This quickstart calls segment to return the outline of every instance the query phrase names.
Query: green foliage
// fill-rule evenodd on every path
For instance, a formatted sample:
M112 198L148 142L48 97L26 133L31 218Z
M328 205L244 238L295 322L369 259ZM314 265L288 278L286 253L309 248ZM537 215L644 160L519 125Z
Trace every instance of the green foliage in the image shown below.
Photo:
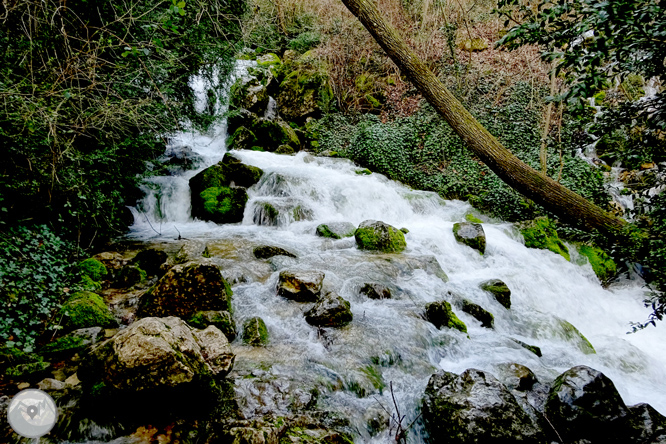
M76 277L69 274L70 266L67 259L75 250L72 246L58 237L45 226L38 226L31 229L23 227L12 229L6 233L0 233L0 310L0 339L9 347L15 347L28 351L33 350L36 339L48 328L54 324L52 317L59 307L67 287L76 282Z
M288 47L301 53L303 53L319 45L322 41L322 37L320 33L316 31L306 31L299 34L293 39L288 43Z
M74 294L62 305L62 313L68 318L65 322L68 328L73 329L85 328L98 326L106 328L114 328L118 326L118 323L100 296L94 293L87 291L82 291Z
M556 230L553 222L546 217L539 217L532 221L527 222L521 225L520 229L525 241L525 246L531 248L546 249L562 256L568 261L570 261L570 255L567 247L561 241Z
M587 258L597 276L602 282L613 278L617 272L617 265L610 256L603 250L599 248L587 245L581 245L578 250L581 255Z
M77 336L73 336L67 335L47 344L40 349L40 353L46 355L50 354L71 353L77 352L81 350L86 346L84 338Z

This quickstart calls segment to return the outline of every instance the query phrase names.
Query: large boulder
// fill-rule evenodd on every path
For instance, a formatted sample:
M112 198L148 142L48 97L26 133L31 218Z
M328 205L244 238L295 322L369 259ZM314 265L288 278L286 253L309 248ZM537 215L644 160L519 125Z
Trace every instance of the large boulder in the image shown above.
M294 129L288 123L281 119L273 119L259 118L254 121L252 126L248 129L256 136L256 145L268 151L275 151L281 146L285 145L289 146L294 150L300 149L300 141Z
M553 383L545 407L545 414L554 427L565 442L575 442L583 440L594 443L628 443L625 423L629 415L629 411L611 380L602 373L587 366L576 366L561 374Z
M540 428L531 415L523 409L516 399L506 387L490 374L476 369L468 369L460 375L442 371L433 375L428 383L423 404L423 417L433 443L461 444L474 443L545 443L546 440Z
M221 377L227 375L233 366L235 357L224 334L214 326L210 326L203 330L193 329L177 317L158 318L150 317L139 320L93 349L88 357L79 369L78 376L85 385L98 391L112 392L110 391L137 392L159 389L172 389L195 381L201 377Z
M493 279L484 282L480 284L481 289L485 291L490 292L501 305L510 310L511 304L511 291L508 287L503 281L497 279Z
M368 250L376 250L384 252L402 252L406 247L406 243L403 232L396 228L390 225L380 221L366 220L359 225L354 234L358 248Z
M318 236L336 239L341 239L341 238L354 236L356 228L352 223L348 222L331 222L318 225L316 229L316 235Z
M199 311L214 310L231 310L231 300L232 292L230 286L222 276L217 265L206 262L197 262L193 261L185 264L180 264L173 267L149 290L142 297L140 302L138 315L142 317L151 316L163 317L168 316L178 316L185 319L189 318Z
M350 308L350 303L338 295L332 292L328 292L309 310L305 314L305 320L310 324L319 327L341 327L350 323L353 319L353 315Z
M192 206L192 216L204 220L206 220L221 224L226 223L237 223L242 221L248 197L246 189L241 187L212 187L206 189L199 195L201 206Z
M86 291L82 291L73 294L63 305L61 311L64 315L63 323L67 329L79 329L92 327L113 328L117 327L118 323L107 306L99 295Z
M213 325L222 331L230 342L236 338L237 334L235 321L228 311L220 310L208 310L204 311L199 311L186 321L191 326L198 329L204 329L210 325Z
M280 273L277 288L277 295L299 302L315 302L319 299L325 274L319 271L295 271L285 270Z
M467 327L454 313L449 302L445 301L439 301L426 304L425 318L439 329L446 327L456 329L464 333L467 333Z
M209 252L206 243L199 240L186 240L181 246L175 255L173 260L173 264L181 264L195 260L199 260L203 257L209 257Z
M229 153L225 153L223 159L216 164L200 172L189 180L189 184L193 195L198 194L208 188L229 186L233 183L235 186L244 187L249 187L257 183L263 174L263 170L257 167L243 164L240 159Z
M467 245L483 254L484 254L486 245L486 237L482 225L477 223L464 222L460 223L454 223L453 230L454 236L457 242Z

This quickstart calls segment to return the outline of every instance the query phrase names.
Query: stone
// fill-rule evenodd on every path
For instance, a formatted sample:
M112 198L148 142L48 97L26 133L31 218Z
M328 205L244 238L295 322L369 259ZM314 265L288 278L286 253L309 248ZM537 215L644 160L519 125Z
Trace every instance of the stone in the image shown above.
M243 333L242 338L244 343L254 346L264 346L268 344L269 340L269 336L267 328L264 321L259 317L254 317L245 321L243 325Z
M64 336L43 346L40 350L40 353L46 356L59 356L67 354L72 354L80 352L104 339L104 329L101 327L90 327L75 330Z
M329 223L321 224L317 226L316 231L316 235L318 236L335 239L342 239L342 238L354 236L356 228L352 223L348 222L331 222Z
M139 317L155 316L159 317L168 316L178 316L185 319L189 318L199 311L216 310L230 311L232 292L228 284L221 274L218 266L208 262L199 262L194 261L184 264L180 264L173 267L150 289L141 297L138 313Z
M235 357L224 334L214 326L210 326L203 330L193 329L178 317L167 317L163 318L149 317L137 321L110 339L103 342L91 351L89 358L82 363L77 374L86 387L97 387L96 391L105 390L119 390L133 393L160 388L175 388L194 381L201 376L225 376L232 368Z
M511 305L511 291L506 284L502 281L498 279L493 279L484 282L480 284L480 288L486 291L491 293L499 303L507 309L510 309Z
M595 443L627 443L626 430L624 423L629 415L629 411L611 380L602 373L589 367L580 365L572 368L563 373L553 382L545 407L544 413L565 442L576 442L584 440Z
M499 374L499 378L506 387L511 390L526 391L532 390L532 388L538 381L535 374L527 367L523 365L515 363L498 364Z
M389 288L381 284L377 283L367 283L360 289L360 293L366 296L371 299L390 299L392 295Z
M125 263L125 261L120 253L116 252L103 252L95 255L93 258L101 262L107 269L116 270L120 269Z
M64 316L63 321L65 328L72 330L91 327L113 328L118 326L118 322L100 296L94 293L86 291L82 291L73 294L62 306L61 312Z
M140 251L137 254L130 262L146 272L148 276L159 276L164 275L160 267L167 261L168 257L166 252L152 248L148 248Z
M18 383L17 386L18 390L22 390L26 389L30 387L30 383L26 382L20 382L22 383Z
M554 222L545 217L540 217L530 221L524 222L518 225L525 242L525 246L529 248L546 249L562 256L568 261L570 261L570 255L568 249L559 238L555 226Z
M485 233L481 224L465 222L460 223L455 223L453 227L453 231L456 241L477 250L480 254L484 254L486 246L486 238Z
M285 270L280 273L277 288L277 295L299 302L316 302L319 298L321 291L325 274L319 271L305 271L295 270L293 271Z
M359 249L374 250L385 252L402 252L406 247L406 242L403 233L398 229L390 225L380 221L366 220L359 225L354 234L355 239Z
M208 255L207 245L203 242L198 240L186 240L182 245L176 254L173 260L173 264L181 264L192 261L201 259L203 257L207 257Z
M268 105L269 97L267 82L263 82L256 77L244 76L238 79L231 88L230 101L230 107L233 109L240 108L245 109L251 112L259 113L263 113Z
M534 346L513 338L509 338L514 342L517 343L517 344L533 353L539 357L542 357L542 353L540 348L538 346Z
M105 265L102 262L95 258L89 258L77 264L77 268L80 274L88 276L92 281L99 282L107 276L108 272Z
M197 311L187 322L190 326L200 329L205 329L207 326L212 325L216 327L222 331L230 342L236 338L237 334L235 321L228 311L218 310L209 310L205 311Z
M274 246L258 246L253 249L254 256L258 259L267 259L271 257L280 255L289 257L296 258L297 256L293 254L282 248Z
M311 325L319 327L341 327L350 323L353 319L353 315L350 308L350 303L338 295L332 292L328 292L309 310L305 314L305 321Z
M279 146L278 147L275 151L276 154L291 155L295 153L295 152L294 148L290 145L287 144L283 144Z
M661 444L666 443L666 418L648 404L643 403L629 407L630 414L630 418L627 424L627 431L628 435L627 442L638 443L648 443Z
M426 388L422 411L427 429L431 437L436 437L434 442L452 444L482 443L486 444L513 443L547 443L545 436L530 414L524 410L516 399L506 387L490 374L476 369L468 369L460 375L443 371L438 372L431 377Z
M330 107L334 96L326 69L316 58L311 56L311 50L307 52L289 64L291 71L287 72L279 87L279 92L276 98L281 115L287 120L302 123L309 117L318 117Z
M75 373L70 376L66 378L64 382L69 386L75 387L79 385L81 382L79 379L77 374Z
M585 354L595 354L596 351L590 342L574 325L565 320L556 317L556 322L559 328L558 336L559 336L568 341L573 343Z
M425 306L426 311L426 319L439 329L446 327L456 329L464 333L467 333L467 327L454 313L449 302L445 301L439 301L435 302L429 303Z
M192 216L200 219L214 222L219 224L234 223L238 223L243 220L245 207L249 198L246 189L241 187L212 187L206 189L200 193L201 206L192 206Z
M256 137L256 144L268 151L276 151L281 145L288 145L294 150L300 149L300 141L294 129L288 123L281 119L272 120L264 118L258 118L250 129Z
M37 384L39 389L45 391L56 391L63 390L67 387L67 383L51 378L45 378Z
M230 122L238 121L238 126L231 135L228 140L228 145L230 149L239 150L249 150L258 143L256 135L244 125L253 125L252 121L249 122L240 120L246 117L242 115L234 119L231 117L229 118ZM230 132L234 126L230 124ZM259 117L254 116L254 120Z
M119 271L114 282L114 286L117 288L128 288L143 283L147 278L147 273L137 265L126 265Z
M494 317L491 313L484 309L482 307L467 300L463 300L462 305L462 311L469 314L479 321L481 322L481 326L487 328L494 328Z
M279 221L279 212L274 205L268 202L256 202L255 205L253 219L253 223L260 226L277 226Z

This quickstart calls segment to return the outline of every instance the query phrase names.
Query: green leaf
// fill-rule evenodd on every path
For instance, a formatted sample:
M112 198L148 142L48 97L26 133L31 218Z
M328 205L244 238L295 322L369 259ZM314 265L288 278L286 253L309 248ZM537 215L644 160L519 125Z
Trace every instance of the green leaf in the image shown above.
M177 3L177 7L182 9L183 8L184 8L186 4L185 1L181 1Z

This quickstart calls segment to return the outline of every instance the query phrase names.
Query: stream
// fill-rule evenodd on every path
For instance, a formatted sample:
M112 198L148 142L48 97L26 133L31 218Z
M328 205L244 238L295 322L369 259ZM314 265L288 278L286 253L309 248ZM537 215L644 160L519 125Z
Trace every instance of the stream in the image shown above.
M204 241L233 287L234 316L238 326L253 316L261 316L268 328L271 343L266 347L248 347L238 338L231 344L237 359L232 373L241 409L247 417L269 413L283 414L299 402L307 403L317 392L317 409L334 411L350 420L358 442L387 442L388 429L372 437L366 426L370 413L399 409L405 426L415 420L428 378L439 369L458 373L473 367L497 375L500 364L514 362L528 366L542 382L549 382L574 365L587 365L604 373L613 381L627 405L646 402L666 415L666 333L663 325L630 335L630 322L646 320L649 310L642 305L647 291L639 277L623 277L604 290L591 267L571 246L572 262L550 251L525 248L520 233L510 224L481 216L488 243L484 255L456 241L451 228L475 210L466 202L444 200L434 193L413 190L378 174L365 175L349 160L317 157L301 152L293 156L254 151L234 151L235 156L265 172L259 183L248 189L249 198L242 223L222 225L191 219L188 179L221 159L226 151L226 122L221 122L208 133L184 132L173 138L169 150L187 146L195 153L199 168L148 180L144 186L145 198L134 211L135 221L128 238L148 242L176 242L179 237ZM318 329L307 324L302 313L310 307L275 295L279 271L287 268L325 271L324 288L333 290L351 303L354 321L342 329ZM354 238L335 240L315 236L315 228L322 223L345 221L357 225L368 218L407 228L407 249L402 254L378 254L357 249ZM457 316L468 326L468 335L452 329L439 330L423 319L425 303L444 299L452 303ZM489 279L502 279L511 290L512 307L508 311L478 285ZM487 329L457 306L463 296L494 314L495 329ZM261 245L279 246L297 255L297 259L278 256L262 262L254 259L251 248ZM365 282L378 282L392 289L393 299L373 300L358 293ZM593 345L597 353L590 355L562 321L572 323ZM408 436L410 442L423 443L422 426L417 423ZM267 220L263 203L271 203L280 213L276 221ZM446 283L433 273L433 257L449 277ZM540 347L544 356L538 357L512 339ZM211 86L195 79L192 83L201 98ZM243 64L235 75L242 75Z

